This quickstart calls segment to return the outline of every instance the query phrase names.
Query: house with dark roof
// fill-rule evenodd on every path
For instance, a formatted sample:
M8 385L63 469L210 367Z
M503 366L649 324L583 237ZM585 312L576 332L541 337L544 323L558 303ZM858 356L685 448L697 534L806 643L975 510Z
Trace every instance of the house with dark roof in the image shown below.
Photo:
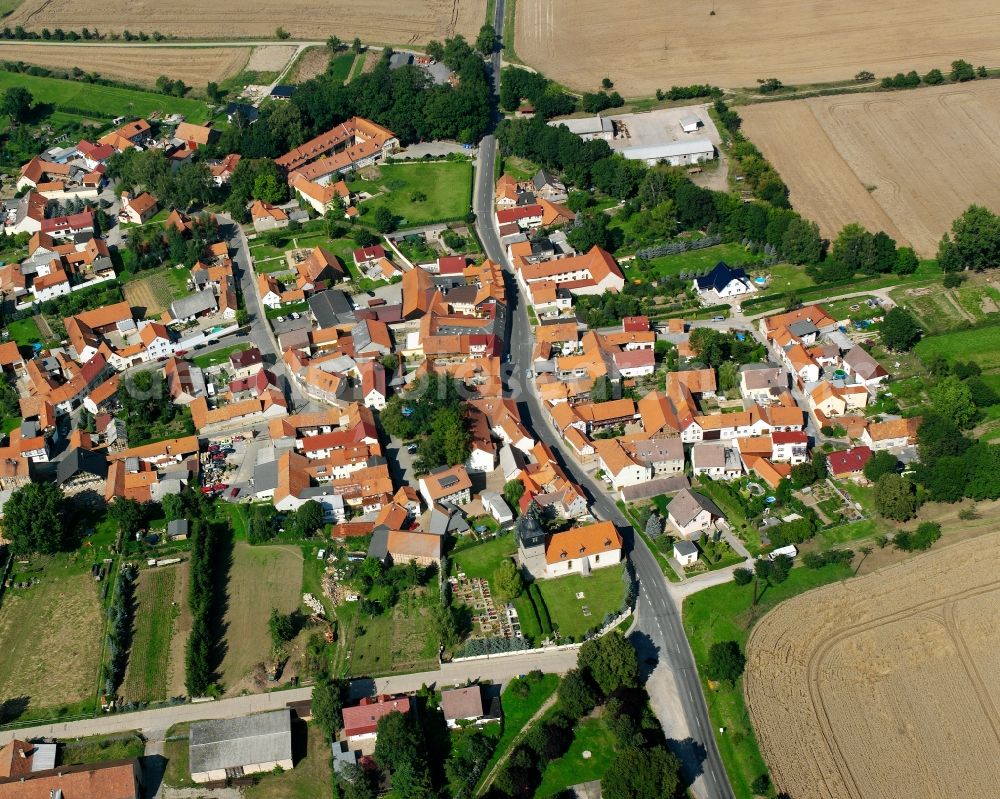
M308 299L310 313L319 328L327 328L355 323L354 308L350 300L344 292L337 290L327 290L312 295Z
M693 288L703 300L710 302L753 293L755 289L752 282L743 269L739 268L734 269L720 261L708 274L694 279Z
M58 464L56 472L56 483L69 493L75 493L87 490L93 490L103 497L104 493L104 485L108 472L107 458L103 453L77 447L69 451Z
M683 489L673 498L668 507L668 519L684 538L696 537L712 528L717 521L724 518L724 514L708 497L688 489Z

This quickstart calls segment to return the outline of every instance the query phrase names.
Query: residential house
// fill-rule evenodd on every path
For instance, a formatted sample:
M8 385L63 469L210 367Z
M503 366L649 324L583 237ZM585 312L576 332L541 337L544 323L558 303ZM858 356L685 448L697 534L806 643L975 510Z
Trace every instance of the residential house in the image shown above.
M867 427L861 437L862 443L867 446L874 452L899 449L916 443L916 436L922 417L888 419L881 422L871 422Z
M889 378L889 374L862 346L855 346L845 354L842 361L844 370L860 384L873 392Z
M685 462L684 444L679 437L656 437L652 438L635 440L629 447L635 459L650 468L654 479L683 473Z
M872 449L867 446L857 446L849 449L830 452L827 456L827 462L830 474L837 478L843 479L847 478L856 479L862 478L864 474L864 467L873 455Z
M432 533L395 530L379 530L376 526L368 552L369 556L398 565L412 562L424 567L440 563L442 553L443 537Z
M763 404L768 404L784 391L788 390L788 376L782 367L772 364L751 363L740 366L740 391L743 398L752 402Z
M463 505L471 502L471 492L472 484L465 466L459 465L448 468L438 468L419 480L419 489L428 506L433 506L435 502L449 502L456 505Z
M447 725L451 729L473 725L477 726L498 720L500 716L500 705L498 697L488 702L484 694L484 686L476 684L448 690L442 690L441 695L440 707Z
M169 312L173 323L189 322L203 316L212 314L218 311L219 305L215 292L209 288L175 300L171 303Z
M397 712L407 715L411 712L413 706L411 696L396 696L380 695L373 698L367 697L361 699L358 705L343 708L342 713L344 735L350 744L358 744L363 741L372 741L376 738L378 722L390 713Z
M689 489L683 489L672 499L668 507L668 519L684 538L690 538L695 537L713 528L718 521L724 518L722 511L707 497Z
M359 117L354 117L276 159L277 165L286 171L292 180L299 173L308 180L322 184L330 182L334 177L377 163L399 148L399 140L393 132L369 120Z
M545 578L553 578L574 573L588 575L594 569L612 566L621 562L623 541L613 523L608 520L574 528L548 536L545 546Z
M741 476L743 471L740 456L737 449L720 441L707 441L695 444L692 448L691 453L693 472L693 476L698 477L704 475L720 480L730 480L737 479Z
M639 484L652 478L652 468L637 461L627 452L618 439L593 440L593 445L600 468L611 485L617 491L624 487Z
M13 778L0 780L0 799L141 799L145 795L143 770L138 758L55 767L53 750L53 767L36 771ZM55 744L46 745L42 744L35 748L50 746L55 750Z
M544 199L552 203L561 203L566 201L567 197L567 193L565 184L544 169L540 169L532 178L532 190L536 197Z
M742 268L731 268L723 262L719 262L708 274L694 279L693 288L706 303L713 304L719 301L756 292L754 286L750 278Z
M821 414L826 417L837 417L847 415L864 409L867 405L870 394L864 385L843 386L824 381L818 384L809 394L808 403L810 410L815 414Z
M245 379L261 371L264 367L262 352L256 347L250 347L250 348L230 353L229 358L230 372L232 377L236 379Z
M155 215L158 209L157 199L147 192L134 197L129 192L123 192L121 196L121 209L118 215L122 221L140 225L145 223Z
M775 431L771 433L772 449L771 460L777 462L786 462L794 466L805 462L808 458L808 435L803 431Z
M378 410L384 410L387 400L387 377L385 368L377 359L359 362L358 368L361 378L361 400L366 407Z
M260 233L288 227L289 222L288 213L283 209L275 205L258 200L254 200L250 207L251 221L256 232Z

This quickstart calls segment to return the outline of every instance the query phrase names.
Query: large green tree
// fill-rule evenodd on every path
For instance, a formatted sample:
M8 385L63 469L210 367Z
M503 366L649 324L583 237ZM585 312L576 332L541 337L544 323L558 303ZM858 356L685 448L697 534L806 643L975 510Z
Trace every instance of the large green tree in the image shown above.
M73 547L75 526L67 519L65 497L62 489L53 482L30 483L14 491L4 505L3 531L16 555L27 555L34 553L50 554Z
M649 748L629 747L615 754L601 782L601 795L607 799L668 799L676 794L680 780L680 760L661 745Z
M985 207L973 205L952 222L951 232L944 235L939 246L938 258L941 268L947 272L958 272L968 269L979 271L1000 265L1000 217Z
M31 114L33 99L32 94L25 87L13 86L5 91L0 102L0 114L8 116L14 121L19 123L27 121Z
M883 343L890 349L898 352L911 350L920 338L921 330L916 319L910 311L900 306L896 306L887 312L879 326Z
M930 391L931 402L935 412L954 423L959 429L967 429L973 426L978 416L977 408L973 401L970 387L964 382L953 376L945 376Z
M880 515L898 521L906 521L914 516L919 505L918 499L914 485L910 479L893 473L882 475L874 485L874 500L876 509Z
M709 678L713 680L735 684L736 680L742 675L746 664L746 659L737 642L729 640L715 643L710 647L706 672Z
M335 740L342 726L342 710L344 706L344 698L346 694L346 687L343 681L332 679L325 674L321 674L313 689L311 710L314 722L320 727L328 741Z
M636 688L639 682L639 669L636 651L630 642L617 630L598 638L592 639L584 643L580 650L578 661L579 668L587 670L599 688L606 696L621 688Z

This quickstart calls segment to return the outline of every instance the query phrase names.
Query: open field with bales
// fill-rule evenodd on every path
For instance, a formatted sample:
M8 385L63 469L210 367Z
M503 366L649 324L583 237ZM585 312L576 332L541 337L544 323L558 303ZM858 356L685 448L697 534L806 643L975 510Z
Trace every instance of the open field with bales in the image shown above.
M66 30L79 30L83 27L95 27L103 33L130 31L154 32L194 39L271 38L280 26L294 38L322 40L333 34L349 42L356 36L366 42L416 45L460 34L474 38L485 17L485 0L376 0L362 5L341 0L326 4L315 0L294 0L276 6L261 0L255 0L239 5L229 2L211 4L190 0L171 5L137 4L123 0L110 0L97 8L83 0L69 0L55 4L47 0L26 0L4 20L9 26L21 25L29 30L60 27Z
M616 4L612 15L601 0L520 0L516 7L515 49L519 58L554 79L577 90L595 91L604 76L610 76L623 96L649 95L671 86L708 83L726 87L754 86L757 78L777 77L787 84L848 80L864 68L880 76L915 69L923 73L934 67L945 68L958 57L975 63L996 64L1000 55L1000 42L995 37L998 9L986 0L960 0L946 9L909 0L893 6L847 0L834 8L815 0L797 3L786 0L768 0L753 4L701 2L629 0Z
M801 214L818 222L824 236L833 237L845 223L859 222L871 230L884 230L899 241L910 245L923 257L934 257L939 240L955 218L974 202L991 208L1000 205L1000 144L993 133L1000 124L1000 82L979 81L967 84L936 87L903 92L817 98L740 107L744 132L763 152L788 184L792 203ZM954 135L956 120L962 135Z
M251 54L250 47L173 48L149 46L126 46L111 44L104 46L47 45L24 43L4 44L0 52L4 60L21 61L51 69L70 70L78 67L89 73L94 72L106 79L123 81L133 84L153 86L157 78L162 75L174 80L181 80L201 91L208 81L220 82L244 69Z
M785 602L758 622L748 642L745 696L762 751L778 788L796 797L873 797L919 799L951 795L986 796L1000 778L1000 743L996 734L998 691L989 677L998 668L997 642L1000 637L1000 585L994 565L1000 554L1000 533L950 545L845 583L828 586Z
M102 621L97 584L88 572L64 575L46 574L44 570L38 573L41 582L28 589L6 591L0 613L0 703L5 720L40 709L72 705L93 696L101 651ZM58 665L52 660L56 652Z
M267 625L272 608L287 614L300 606L303 566L303 555L296 546L270 546L252 547L241 541L235 545L229 576L224 624L225 634L225 653L220 670L222 684L230 691L237 686L244 687L243 679L255 664L265 660L269 655L271 643Z

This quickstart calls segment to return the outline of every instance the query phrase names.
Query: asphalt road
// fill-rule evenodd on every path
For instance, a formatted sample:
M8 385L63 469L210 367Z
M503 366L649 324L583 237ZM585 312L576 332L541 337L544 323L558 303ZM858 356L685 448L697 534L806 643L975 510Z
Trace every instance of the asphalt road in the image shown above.
M102 735L138 730L152 740L162 739L164 731L175 724L205 719L230 718L285 707L285 703L310 699L312 688L306 687L262 694L247 695L212 702L192 703L130 713L102 715L95 718L0 731L0 747L14 738L53 737L61 739L92 735ZM378 693L416 692L423 685L438 687L463 684L472 679L504 684L512 678L536 668L547 672L564 673L575 666L577 658L576 649L562 650L541 650L483 660L446 663L439 670L381 678L352 681L351 692L356 699Z
M549 425L531 381L525 379L525 370L531 366L532 334L526 310L495 226L492 205L495 177L496 138L490 134L480 143L473 197L477 231L487 256L504 267L507 276L510 328L507 338L511 363L508 387L518 404L522 421L530 432L547 443L565 468L589 495L595 515L616 523L631 550L630 555L640 583L639 612L633 635L659 663L648 683L655 691L665 683L675 696L651 696L667 735L675 737L686 732L688 737L680 751L688 777L694 780L692 788L697 795L714 799L729 799L733 793L716 746L693 657L681 623L680 613L672 598L656 560L641 538L633 536L631 527L601 485L573 461L561 457L561 442ZM495 90L500 88L500 53L492 57ZM497 0L495 28L502 31L504 0ZM665 667L669 672L660 682L652 678ZM671 711L679 713L683 718L663 717Z

